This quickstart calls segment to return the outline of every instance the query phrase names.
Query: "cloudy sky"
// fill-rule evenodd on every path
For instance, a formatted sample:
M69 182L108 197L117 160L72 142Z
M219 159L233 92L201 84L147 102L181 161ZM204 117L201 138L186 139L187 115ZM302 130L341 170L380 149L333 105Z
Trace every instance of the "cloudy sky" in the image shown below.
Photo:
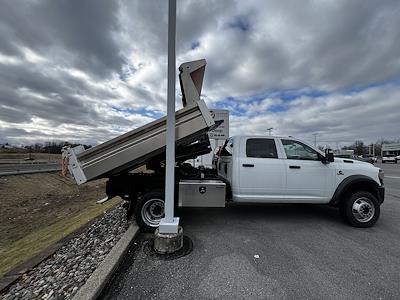
M208 61L202 95L209 107L230 109L231 134L265 134L268 127L274 127L273 134L297 136L311 142L316 132L320 144L341 145L360 139L369 142L382 138L400 139L400 1L375 1L361 0L265 1L177 0L177 63L203 58ZM55 140L65 140L96 144L165 115L166 109L167 47L167 0L86 1L63 0L0 0L0 142L21 143ZM181 107L181 101L177 96L177 108Z

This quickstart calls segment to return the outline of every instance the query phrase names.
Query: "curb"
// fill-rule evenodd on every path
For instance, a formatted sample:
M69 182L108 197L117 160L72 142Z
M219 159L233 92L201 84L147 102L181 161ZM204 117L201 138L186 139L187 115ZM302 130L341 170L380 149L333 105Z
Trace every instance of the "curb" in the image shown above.
M128 228L124 234L117 243L111 250L106 257L100 264L98 268L94 271L84 284L78 291L72 299L73 300L95 300L106 286L115 271L124 258L132 241L134 240L139 230L138 225L130 224Z

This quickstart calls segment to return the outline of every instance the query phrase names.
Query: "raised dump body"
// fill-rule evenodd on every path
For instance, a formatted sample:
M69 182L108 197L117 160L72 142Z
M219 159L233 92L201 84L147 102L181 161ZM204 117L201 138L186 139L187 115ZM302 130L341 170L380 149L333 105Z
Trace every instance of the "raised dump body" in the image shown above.
M133 130L104 143L86 150L81 146L63 149L63 153L65 165L73 176L78 184L84 183L93 179L129 171L145 164L155 157L160 155L165 151L166 141L166 116L134 130ZM189 145L197 141L201 141L209 130L215 126L214 121L204 101L200 100L201 91L206 62L205 59L182 64L179 68L180 73L179 75L182 94L182 101L184 107L176 112L176 146Z

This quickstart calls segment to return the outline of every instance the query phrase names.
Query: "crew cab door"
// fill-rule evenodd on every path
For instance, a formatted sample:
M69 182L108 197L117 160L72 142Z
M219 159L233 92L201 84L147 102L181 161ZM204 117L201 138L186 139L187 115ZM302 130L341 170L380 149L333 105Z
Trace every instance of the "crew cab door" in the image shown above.
M254 138L250 137L242 137L240 144L238 167L239 185L239 194L234 200L248 202L270 202L278 200L284 197L285 171L285 161L279 158L275 139L259 137Z
M286 157L285 161L286 175L286 187L285 191L286 197L286 201L291 202L316 203L329 203L332 186L334 186L335 174L335 168L333 164L325 164L321 162L321 154L310 147L299 141L288 139L280 139Z

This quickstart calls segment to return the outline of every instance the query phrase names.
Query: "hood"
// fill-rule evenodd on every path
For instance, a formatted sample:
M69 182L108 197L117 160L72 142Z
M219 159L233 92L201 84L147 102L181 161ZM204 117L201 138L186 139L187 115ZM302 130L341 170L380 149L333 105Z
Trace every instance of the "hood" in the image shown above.
M355 159L343 158L335 157L335 162L346 163L360 164L365 165L369 165L374 166L370 163L361 161Z

